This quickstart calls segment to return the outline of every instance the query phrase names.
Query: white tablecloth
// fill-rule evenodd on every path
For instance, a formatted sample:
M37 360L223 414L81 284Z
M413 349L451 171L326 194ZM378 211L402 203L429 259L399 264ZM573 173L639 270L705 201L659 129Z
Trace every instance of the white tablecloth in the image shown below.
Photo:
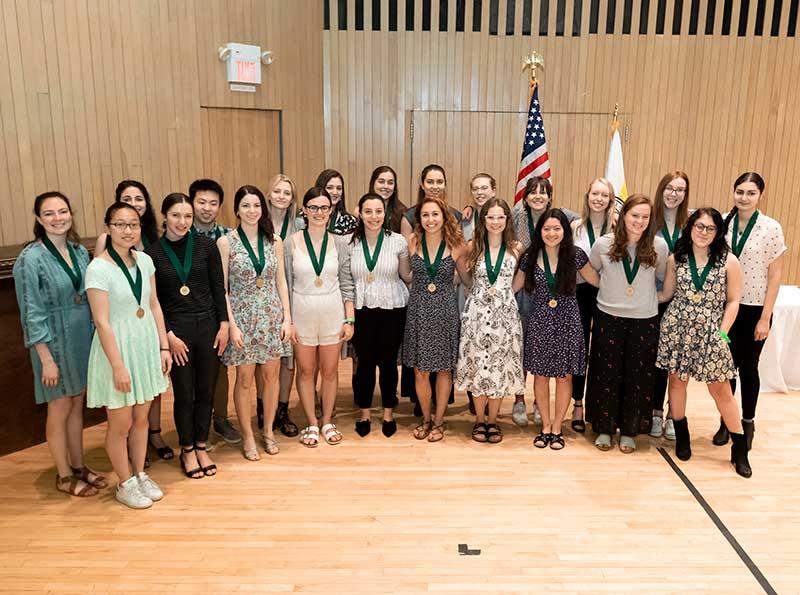
M761 385L760 392L779 392L784 393L795 390L800 390L800 287L787 285L780 287L773 314L773 323L761 355L759 366Z

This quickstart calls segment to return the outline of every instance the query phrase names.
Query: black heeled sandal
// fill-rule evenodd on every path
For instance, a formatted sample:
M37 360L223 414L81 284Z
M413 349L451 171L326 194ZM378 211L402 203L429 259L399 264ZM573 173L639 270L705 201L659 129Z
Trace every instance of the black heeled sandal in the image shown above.
M184 455L192 452L196 449L194 447L186 448L181 445L181 456L179 457L182 470L186 476L191 479L202 479L205 475L202 467L198 465L199 466L191 470L187 470L185 462Z
M156 429L150 429L148 432L148 446L154 450L159 458L163 460L172 460L175 455L174 451L168 446L160 447L155 446L150 439L150 436L161 433L161 428Z
M582 402L575 401L573 408L573 419L571 422L571 426L574 431L580 433L584 433L586 429L585 421L583 415L583 406ZM579 408L581 409L581 415L579 419L574 419L575 414L575 410Z
M217 475L217 465L213 463L207 466L201 466L200 469L206 477L211 477ZM207 447L203 446L195 445L195 450L200 451L207 451Z

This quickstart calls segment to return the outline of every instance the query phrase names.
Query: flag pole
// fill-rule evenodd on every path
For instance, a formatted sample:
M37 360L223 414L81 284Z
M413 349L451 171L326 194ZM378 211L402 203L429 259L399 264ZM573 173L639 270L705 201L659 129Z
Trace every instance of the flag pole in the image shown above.
M618 118L619 110L619 104L615 103L614 109L612 117L612 121L611 125L612 133L619 128L619 122Z
M530 93L532 94L534 87L538 84L537 73L538 68L544 69L544 61L543 56L534 50L527 56L523 59L523 72L529 69L530 81Z

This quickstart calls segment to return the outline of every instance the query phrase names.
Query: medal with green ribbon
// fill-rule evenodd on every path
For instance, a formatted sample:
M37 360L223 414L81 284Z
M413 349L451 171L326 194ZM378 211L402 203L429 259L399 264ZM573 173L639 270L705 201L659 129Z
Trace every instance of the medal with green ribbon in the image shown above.
M58 263L68 276L76 293L73 297L73 301L76 305L81 303L80 287L81 289L82 276L78 260L75 252L69 240L66 243L69 256L72 263L72 267L70 267L62 255L49 238L45 235L42 239L42 242L48 250L56 259Z
M379 256L384 238L384 230L381 229L378 236L374 252L370 256L369 247L365 235L362 235L361 240L361 244L368 272L367 277L367 282L370 283L374 282L375 278L373 271L377 263L378 257Z
M529 232L530 241L532 244L535 233L535 227L531 213L530 209L526 207L525 209L527 216L527 224Z
M329 224L328 231L335 232L335 226L338 219L339 213L337 207L333 206Z
M190 289L187 285L188 276L191 269L195 238L193 233L189 233L187 239L185 252L183 262L179 261L175 253L166 236L162 236L159 241L164 251L174 268L182 284L178 291L184 297L190 295Z
M429 293L434 293L438 290L435 281L445 248L446 243L443 237L441 241L434 261L435 262L431 263L426 240L423 231L422 244L422 251L428 280L427 289Z
M135 281L131 276L130 271L121 257L115 250L110 240L107 245L108 254L121 270L125 277L139 306L135 313L138 318L143 318L145 314L145 310L141 307L142 287L142 276L141 271L135 261L136 275Z
M666 222L665 222L662 229L662 234L668 246L669 252L671 254L674 252L676 243L679 238L680 234L680 229L676 224L673 230L672 234L670 234Z
M688 257L693 284L696 291L690 293L690 300L696 304L699 304L702 300L702 289L712 267L713 262L709 259L704 268L702 273L698 273L698 270L695 258L693 252L690 251Z
M586 223L586 228L589 240L590 248L595 244L596 238L594 232L592 221L588 220ZM606 234L606 223L605 220L601 229L601 236Z
M328 237L328 231L324 233L319 259L314 251L314 247L307 229L303 229L303 234L306 246L312 266L317 276L314 282L316 287L323 287L323 282L321 276L324 266L327 251Z
M505 252L505 243L501 244L498 254L496 263L492 266L490 248L487 241L484 252L484 257L488 280L490 286L488 291L490 295L494 296L496 292L495 284L500 272L504 258Z
M544 268L544 272L551 298L548 302L548 306L551 308L556 308L558 304L556 297L555 278L554 274L551 270L548 255L546 250L542 250L542 256Z
M264 286L264 280L261 274L265 266L264 243L264 239L261 230L257 230L258 244L258 256L257 258L247 236L240 226L237 230L238 235L247 252L256 274L256 279L255 283L256 287L260 289Z
M629 286L625 289L625 293L631 297L634 293L633 283L640 267L640 263L637 256L634 260L632 266L629 255L626 251L622 261L625 274Z
M280 237L282 241L285 240L288 229L289 216L289 212L287 208L281 228L280 233Z
M731 247L732 251L737 258L740 256L758 217L760 211L756 210L750 218L743 232L739 241L737 243L737 238L739 227L738 223L739 223L738 213L734 216L733 223L732 238Z

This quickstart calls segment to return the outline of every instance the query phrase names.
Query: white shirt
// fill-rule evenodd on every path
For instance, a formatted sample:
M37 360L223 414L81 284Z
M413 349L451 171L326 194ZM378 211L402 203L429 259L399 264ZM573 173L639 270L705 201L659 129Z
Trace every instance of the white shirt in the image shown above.
M787 249L785 244L781 225L775 220L760 212L739 258L743 274L743 284L741 300L742 305L763 305L766 296L768 277L768 266ZM733 226L733 218L725 238L731 246ZM737 235L737 240L741 240L742 225Z
M346 236L349 255L349 265L355 285L355 308L391 309L407 307L409 299L409 290L399 275L399 258L408 257L408 245L405 238L401 233L385 233L381 250L378 256L377 262L373 270L374 280L370 283L367 278L369 272L360 239L354 245L350 243L351 235ZM375 247L371 246L371 254Z

